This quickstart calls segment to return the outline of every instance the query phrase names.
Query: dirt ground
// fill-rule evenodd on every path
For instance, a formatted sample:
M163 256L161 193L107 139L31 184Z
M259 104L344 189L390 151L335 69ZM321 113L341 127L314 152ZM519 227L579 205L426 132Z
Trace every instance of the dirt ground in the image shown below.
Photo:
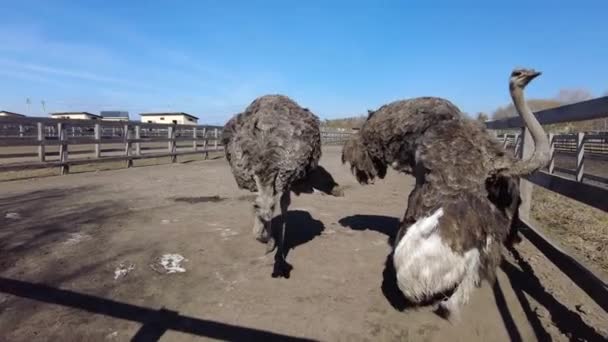
M449 322L435 315L430 308L405 308L386 262L390 249L389 242L405 209L406 199L414 181L409 177L391 172L386 179L366 187L359 186L339 160L339 147L325 148L322 163L345 189L345 197L331 197L318 194L293 196L288 219L289 262L294 266L290 279L272 279L273 255L264 255L265 246L254 240L251 231L252 222L251 193L238 190L226 162L221 159L3 182L0 183L0 341L187 341L203 339L246 340L296 340L300 338L328 341L463 341L604 340L607 336L608 316L525 239L514 254L508 253L494 288L485 283L473 296L457 322ZM179 265L160 266L159 257L184 259Z

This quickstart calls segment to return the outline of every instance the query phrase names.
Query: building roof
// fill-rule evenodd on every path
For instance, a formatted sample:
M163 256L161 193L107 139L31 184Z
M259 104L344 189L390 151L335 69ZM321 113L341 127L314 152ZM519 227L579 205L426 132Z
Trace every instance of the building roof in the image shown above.
M0 113L3 113L15 116L26 117L26 115L21 114L13 112L1 110L0 109Z
M129 118L129 113L126 111L101 111L100 114L102 117L121 118Z
M156 113L141 113L138 115L143 116L160 116L158 115L167 116L185 116L193 118L198 120L199 118L193 115L187 113L181 112L160 112Z
M101 118L101 116L87 112L53 112L55 113L50 113L51 116L64 115L82 115L82 114L91 116Z

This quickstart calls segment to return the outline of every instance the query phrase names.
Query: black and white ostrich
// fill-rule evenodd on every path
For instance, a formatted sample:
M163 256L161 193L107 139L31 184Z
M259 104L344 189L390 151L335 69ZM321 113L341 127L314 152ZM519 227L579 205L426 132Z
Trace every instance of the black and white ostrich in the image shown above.
M408 206L395 241L393 257L398 286L407 299L415 303L425 302L438 295L453 292L448 298L439 303L439 309L443 314L457 313L460 307L468 301L471 291L483 279L493 282L501 257L501 244L517 233L514 229L520 200L518 178L536 171L549 162L549 143L544 131L526 104L523 94L524 87L541 73L530 69L515 69L510 76L510 92L516 108L530 132L535 143L535 151L530 159L521 161L505 151L500 143L479 123L465 117L457 107L445 99L426 97L394 102L382 107L370 115L358 134L344 145L342 160L350 163L352 171L361 184L365 184L377 177L383 178L389 165L395 169L413 175L416 179L416 186L409 196Z
M313 188L337 196L341 195L338 185L327 171L318 165L321 154L321 139L319 118L307 109L301 107L288 97L281 95L267 95L256 99L241 113L235 116L225 124L223 135L223 143L225 147L225 154L239 188L258 193L253 203L255 214L253 232L257 240L267 244L267 254L278 247L275 259L275 265L272 276L288 278L291 267L285 260L285 251L284 247L286 214L290 201L290 192L312 192ZM282 221L279 236L275 239L271 224L277 204L280 208Z

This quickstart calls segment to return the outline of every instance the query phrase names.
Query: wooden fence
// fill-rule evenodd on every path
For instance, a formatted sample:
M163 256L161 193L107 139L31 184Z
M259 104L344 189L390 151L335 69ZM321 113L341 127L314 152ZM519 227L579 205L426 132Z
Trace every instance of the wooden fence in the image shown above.
M209 152L222 149L221 142L222 126L167 125L129 121L75 120L68 119L0 117L0 171L18 170L53 167L60 167L62 175L69 173L69 166L114 161L125 161L125 167L133 166L133 160L150 158L169 157L173 163L179 155L203 154L206 158ZM350 132L322 128L322 139L324 144L342 144L350 136ZM12 162L16 159L25 159L26 161Z
M63 174L67 174L71 165L85 164L112 161L126 161L126 167L131 167L134 159L169 157L174 163L178 155L201 154L207 156L210 151L215 151L221 148L220 141L221 127L216 126L169 125L124 121L76 120L71 119L25 118L0 117L0 149L7 151L0 155L3 159L19 157L36 157L38 161L32 161L0 164L0 171L52 167L60 167ZM25 152L17 148L29 146L37 148L37 153ZM87 155L83 158L70 158L72 149L74 149L74 156ZM58 152L47 152L48 147L54 147Z
M565 196L602 210L608 213L608 189L583 182L585 175L585 162L587 157L605 156L607 135L603 134L592 134L578 133L574 135L549 135L551 147L551 162L546 170L541 170L521 181L521 188L522 204L520 208L520 215L525 228L521 232L601 307L608 312L608 285L587 268L581 264L549 240L533 225L529 215L531 206L532 184L546 188ZM534 114L542 125L548 124L588 120L608 117L608 96L587 101L538 112ZM520 117L486 122L487 127L492 130L520 129L520 133L516 136L510 138L506 135L498 136L506 146L510 144L514 145L516 151L521 158L529 158L533 151L534 145L528 130L524 128ZM576 157L576 174L574 179L566 178L555 174L555 153L559 152L566 153L573 153Z

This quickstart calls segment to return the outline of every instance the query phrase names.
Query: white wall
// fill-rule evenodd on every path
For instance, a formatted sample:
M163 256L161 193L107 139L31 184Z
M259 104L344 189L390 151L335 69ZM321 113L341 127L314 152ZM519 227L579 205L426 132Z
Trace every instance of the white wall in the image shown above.
M149 116L141 116L141 122L147 123L149 122L153 123L172 124L174 123L188 125L197 125L197 120L183 115L153 115Z

